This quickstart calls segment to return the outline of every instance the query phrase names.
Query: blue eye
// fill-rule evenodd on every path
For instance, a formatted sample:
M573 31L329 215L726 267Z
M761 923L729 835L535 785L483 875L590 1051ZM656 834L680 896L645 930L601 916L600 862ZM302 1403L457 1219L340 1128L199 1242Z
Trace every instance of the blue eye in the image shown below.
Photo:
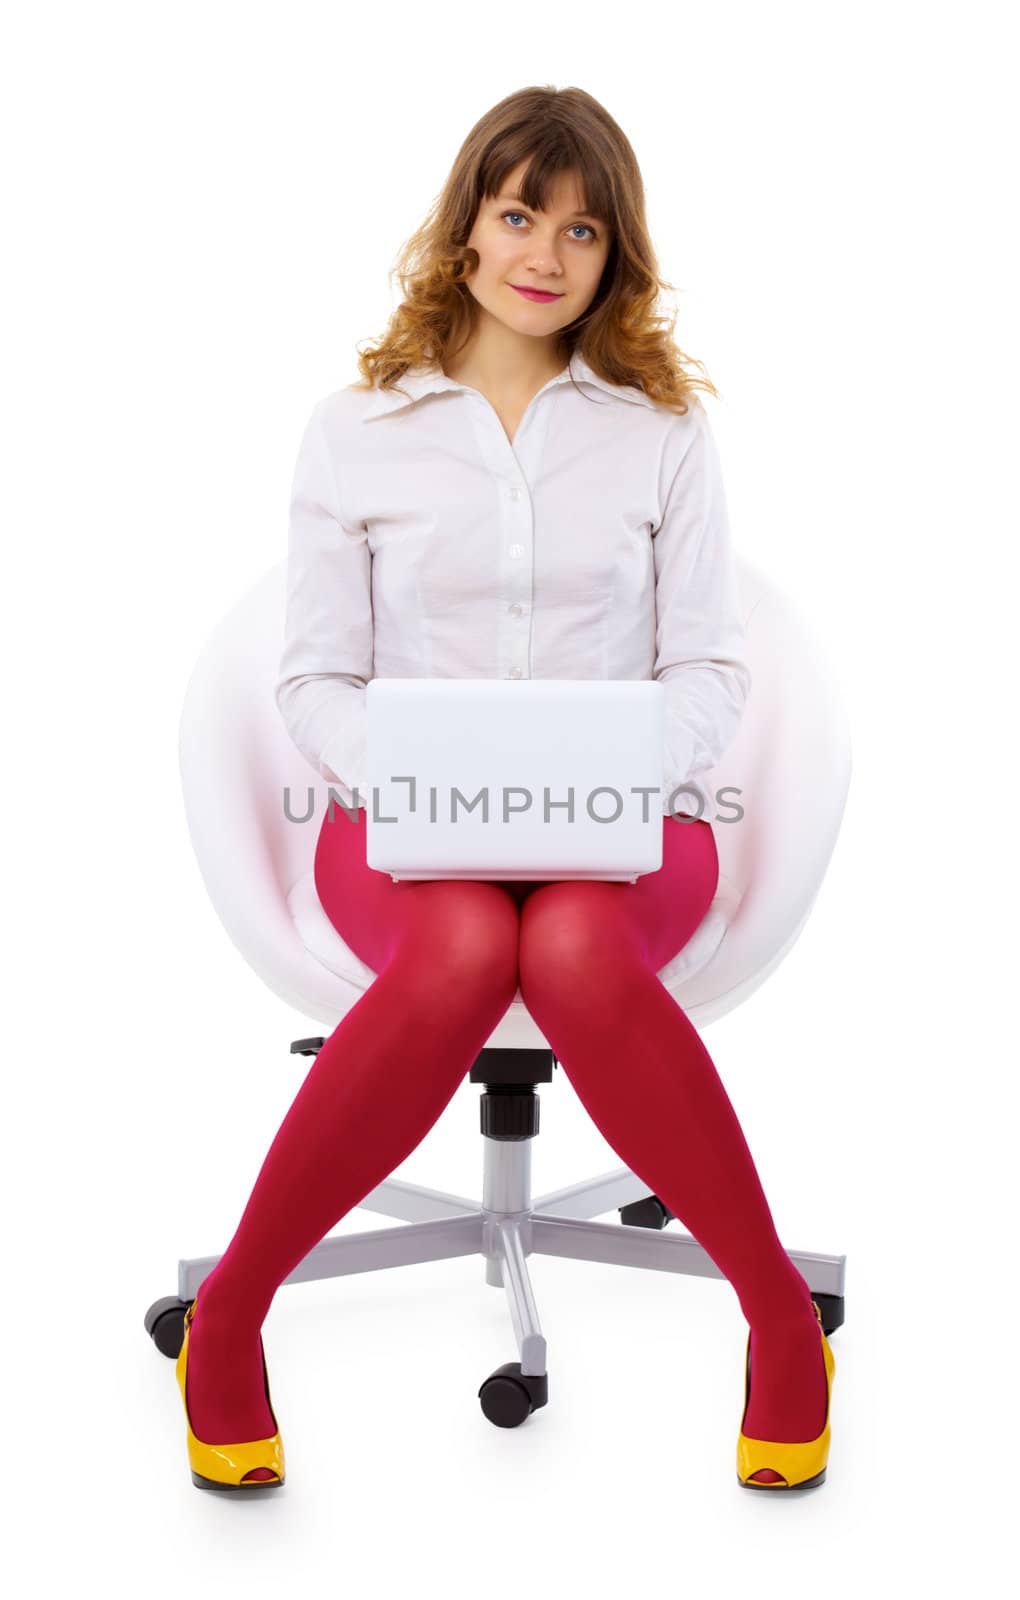
M507 211L501 214L501 220L511 217L524 217L525 213L514 211ZM597 238L596 230L588 224L575 224L574 227L585 228L591 235L593 239ZM516 228L511 231L521 231Z

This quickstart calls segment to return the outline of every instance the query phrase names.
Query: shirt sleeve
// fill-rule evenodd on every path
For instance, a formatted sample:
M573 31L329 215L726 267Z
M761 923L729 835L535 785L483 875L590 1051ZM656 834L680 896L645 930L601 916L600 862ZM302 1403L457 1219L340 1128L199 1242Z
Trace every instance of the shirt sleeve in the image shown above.
M693 423L684 455L672 478L662 519L653 537L656 590L656 657L653 677L665 684L665 732L663 813L711 813L711 795L702 790L703 799L686 791L672 798L679 784L692 784L696 774L715 765L735 737L751 684L719 455L704 408L695 400L687 413Z
M276 703L292 741L320 775L336 786L346 804L366 804L366 685L373 675L373 621L371 591L371 553L366 529L349 526L341 517L335 476L324 431L321 400L314 408L301 440L290 496L286 612L283 648L275 688Z

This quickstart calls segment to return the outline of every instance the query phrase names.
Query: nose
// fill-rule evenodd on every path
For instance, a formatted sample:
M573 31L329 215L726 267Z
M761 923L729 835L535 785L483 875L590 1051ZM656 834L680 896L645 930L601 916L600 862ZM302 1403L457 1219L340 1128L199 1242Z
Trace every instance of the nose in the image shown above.
M532 247L525 258L528 268L545 279L562 277L562 266L560 258L560 250L553 238L545 239L534 237L530 241Z

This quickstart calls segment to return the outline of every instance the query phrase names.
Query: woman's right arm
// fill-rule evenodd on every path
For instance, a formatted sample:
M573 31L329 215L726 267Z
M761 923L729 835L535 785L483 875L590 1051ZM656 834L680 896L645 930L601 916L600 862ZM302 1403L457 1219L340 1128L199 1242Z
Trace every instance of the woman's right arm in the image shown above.
M314 408L301 440L290 499L286 616L283 648L275 688L276 703L293 743L322 777L335 784L349 805L356 786L361 804L367 801L365 690L373 672L373 624L371 594L371 557L366 530L347 525L341 518L335 476L325 435L321 400Z

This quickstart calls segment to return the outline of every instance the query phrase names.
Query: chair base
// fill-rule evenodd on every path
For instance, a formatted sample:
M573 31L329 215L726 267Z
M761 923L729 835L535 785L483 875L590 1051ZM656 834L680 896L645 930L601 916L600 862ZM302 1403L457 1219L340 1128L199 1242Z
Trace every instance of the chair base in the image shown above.
M554 1059L550 1050L485 1048L471 1071L471 1081L487 1085L480 1104L484 1149L482 1201L394 1179L385 1180L359 1202L360 1208L403 1220L403 1226L328 1237L315 1246L284 1281L291 1284L473 1254L484 1257L486 1284L505 1290L519 1357L487 1378L479 1393L484 1413L499 1426L515 1426L547 1399L547 1353L526 1260L532 1253L714 1278L725 1276L691 1235L666 1236L661 1230L674 1216L627 1167L534 1198L531 1193L531 1143L538 1131L537 1082L551 1081ZM788 1251L822 1310L826 1335L843 1323L846 1256ZM178 1261L178 1291L183 1339L183 1313L220 1257L210 1256ZM174 1301L157 1301L146 1316L146 1328L164 1353L172 1354ZM291 1047L295 1053L315 1054L322 1040L301 1040ZM622 1226L589 1220L615 1209L620 1210Z

